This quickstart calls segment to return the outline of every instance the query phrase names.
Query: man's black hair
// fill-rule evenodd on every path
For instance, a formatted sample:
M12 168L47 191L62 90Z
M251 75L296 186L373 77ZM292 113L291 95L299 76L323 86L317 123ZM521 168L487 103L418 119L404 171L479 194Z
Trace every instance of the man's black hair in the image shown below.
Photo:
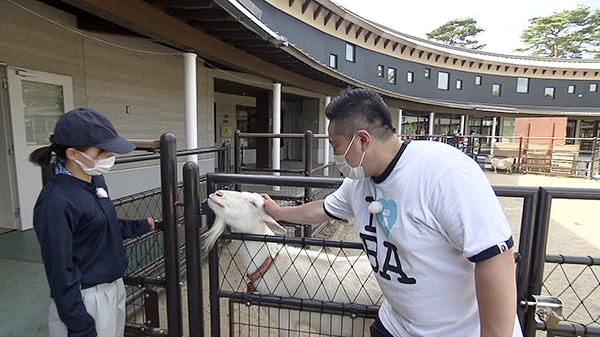
M356 132L361 129L367 130L371 135L380 140L386 140L395 133L390 114L387 106L379 94L370 89L353 87L352 86L345 89L328 104L325 113L327 118L332 121L336 121L334 132L344 136L350 140Z

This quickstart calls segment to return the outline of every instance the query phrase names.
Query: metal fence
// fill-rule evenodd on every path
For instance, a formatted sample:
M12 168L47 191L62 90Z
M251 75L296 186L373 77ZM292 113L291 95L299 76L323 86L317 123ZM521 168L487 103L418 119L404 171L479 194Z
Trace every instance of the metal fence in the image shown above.
M128 324L128 335L157 335L182 336L184 317L182 310L181 276L184 269L187 274L187 318L190 336L203 336L210 325L210 336L235 335L275 335L281 333L308 333L309 329L283 324L295 320L305 320L329 326L329 336L335 327L368 330L369 319L375 317L378 305L376 300L370 305L299 297L293 292L284 295L258 294L247 290L245 280L246 269L235 263L235 257L246 242L282 243L280 254L289 254L291 247L309 248L319 254L333 254L336 260L349 261L349 257L362 255L362 243L315 239L307 237L284 238L234 234L224 234L221 239L221 246L210 251L208 255L209 281L208 289L203 288L202 272L203 266L200 234L212 220L212 214L202 203L206 196L217 188L251 187L271 194L274 188L310 188L332 191L340 185L341 179L321 177L224 174L208 174L206 184L198 174L197 164L187 163L184 167L183 192L177 192L176 173L176 155L173 138L164 140L170 145L161 152L162 197L160 203L163 210L161 227L164 243L144 243L149 247L139 248L139 256L155 250L158 255L151 255L138 265L152 265L163 250L164 274L138 276L134 273L128 276L129 284L138 287L143 299L139 302L146 314L155 308L142 302L159 302L148 289L165 288L168 328L152 328L152 322L143 319L134 324ZM535 336L536 331L543 330L554 336L600 336L600 304L599 258L587 256L546 256L546 246L552 200L560 198L600 200L600 190L583 189L494 186L498 197L522 198L523 203L517 259L517 289L520 302L518 313L526 336ZM156 207L155 191L130 197L131 202L147 200L139 209ZM569 298L560 311L545 300L540 300L540 295ZM284 203L305 202L304 196L300 199L288 198L284 194L279 202ZM185 244L181 243L181 220L185 225ZM207 295L210 308L210 320L205 310ZM581 287L580 282L585 279L588 288ZM345 280L341 276L338 281L342 287ZM563 282L553 282L553 278L562 278ZM334 274L334 268L329 268L327 272ZM143 245L144 236L138 244Z
M523 198L523 205L517 261L518 296L520 300L518 313L526 336L534 336L537 330L546 330L551 335L579 336L600 336L598 317L600 310L597 306L600 299L600 283L597 279L599 258L585 257L554 257L545 255L551 198L600 199L600 190L585 189L519 187L511 186L494 186L498 197ZM348 318L356 326L365 326L356 319L371 319L376 311L376 305L365 308L349 303L339 303L303 298L248 292L243 281L246 270L236 265L233 258L243 245L230 243L252 241L275 242L288 246L310 247L318 252L323 249L341 251L355 249L360 250L362 245L357 243L301 238L284 238L234 234L225 234L221 237L229 242L220 249L213 249L209 254L211 310L211 335L246 335L260 332L266 335L275 331L280 333L292 330L297 333L309 332L298 327L280 326L296 315L309 315L309 319L324 322L338 315ZM306 186L335 189L341 181L337 179L306 177L279 177L251 175L209 174L207 180L209 193L223 184L263 184L267 186ZM540 299L539 295L563 295L567 290L577 293L578 303L565 303L562 313L546 301ZM559 274L567 278L563 289L551 289L546 283L547 279ZM590 289L582 290L576 286L586 272L593 281ZM576 320L573 309L588 312L587 321ZM283 320L272 312L282 308L289 319ZM554 326L549 316L556 316L561 322ZM574 266L581 266L582 271L566 270ZM228 320L221 319L223 312L230 316ZM335 325L345 321L337 319ZM344 284L344 279L339 279L340 284ZM557 262L561 267L553 267ZM344 253L343 256L355 255ZM258 308L263 308L263 315ZM544 272L545 265L549 269ZM209 211L209 224L211 219Z
M157 229L142 236L124 241L129 259L129 265L124 278L127 289L126 308L127 312L126 335L160 336L170 334L181 335L182 318L181 305L179 286L181 275L186 272L185 257L180 253L186 250L184 242L184 209L178 206L169 207L165 205L173 205L179 200L183 200L183 183L176 181L177 157L202 154L216 155L218 170L224 171L229 160L229 145L177 151L175 139L172 134L165 134L161 139L159 153L154 153L119 157L116 164L121 165L130 163L160 160L161 172L161 187L113 200L119 218L124 219L155 218L157 222ZM167 312L163 309L165 298L169 300Z
M597 138L538 137L474 136L421 135L399 135L401 139L429 140L442 142L457 147L475 160L483 167L494 167L490 156L503 159L511 159L513 171L528 173L562 176L585 177L592 179L600 179L600 143Z

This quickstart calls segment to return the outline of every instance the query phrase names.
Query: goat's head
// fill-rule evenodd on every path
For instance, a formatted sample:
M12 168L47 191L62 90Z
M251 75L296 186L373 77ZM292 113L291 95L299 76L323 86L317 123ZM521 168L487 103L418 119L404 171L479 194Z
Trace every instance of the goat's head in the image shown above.
M218 238L224 231L226 225L230 225L232 232L265 235L285 235L285 231L271 216L267 214L264 208L264 200L262 196L256 193L220 190L211 194L208 199L208 205L215 214L215 221L211 229L204 234L206 250L210 250Z

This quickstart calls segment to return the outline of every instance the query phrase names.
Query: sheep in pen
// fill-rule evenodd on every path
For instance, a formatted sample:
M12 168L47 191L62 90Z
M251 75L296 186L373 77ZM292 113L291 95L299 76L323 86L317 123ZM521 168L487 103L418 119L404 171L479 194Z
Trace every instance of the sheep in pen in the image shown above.
M340 303L349 303L370 306L381 305L383 298L381 291L375 279L371 265L366 255L350 256L331 254L321 250L304 249L288 245L251 241L244 241L234 254L250 281L247 290L264 294ZM205 249L210 250L229 224L232 233L240 233L264 235L284 235L285 231L264 209L264 199L256 193L219 190L209 196L208 204L216 216L213 226L203 236L205 243ZM308 327L312 336L317 333L329 336L367 336L372 319L355 319L346 315L327 314L328 319L314 317L315 313L302 312L298 315L283 314L283 310L268 310L270 322L282 328L278 330L280 336L297 336Z

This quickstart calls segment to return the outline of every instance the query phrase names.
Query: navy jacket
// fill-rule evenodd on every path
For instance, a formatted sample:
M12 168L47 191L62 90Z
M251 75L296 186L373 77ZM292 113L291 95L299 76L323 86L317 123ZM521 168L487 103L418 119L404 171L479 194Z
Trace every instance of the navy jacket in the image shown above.
M101 198L96 195L98 186L108 191L103 176L95 176L90 183L68 175L60 174L54 176L41 192L34 209L34 227L41 246L41 252L51 293L57 307L60 318L67 327L70 337L96 336L94 320L87 312L82 299L80 289L98 284L111 282L123 276L128 264L128 260L123 243L124 239L142 234L149 231L150 227L146 219L141 220L123 221L118 220L115 208L109 197Z

